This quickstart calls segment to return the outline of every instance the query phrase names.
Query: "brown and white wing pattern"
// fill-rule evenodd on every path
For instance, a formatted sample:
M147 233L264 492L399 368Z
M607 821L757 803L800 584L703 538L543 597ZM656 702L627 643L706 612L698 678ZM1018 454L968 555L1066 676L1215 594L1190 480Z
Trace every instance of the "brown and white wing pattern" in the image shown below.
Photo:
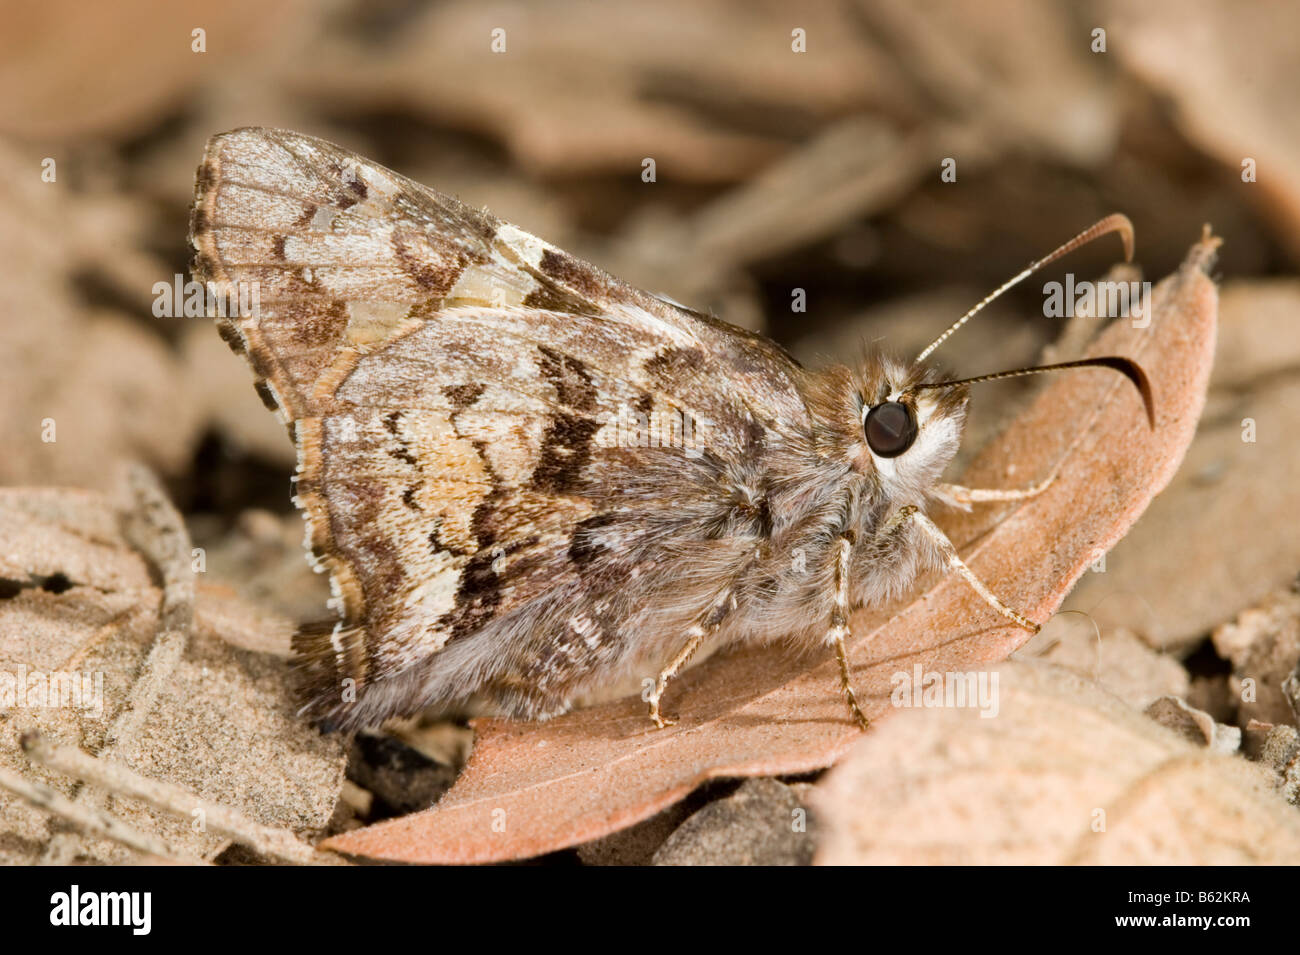
M229 301L254 300L252 313L217 317L221 335L250 364L263 400L286 419L298 447L297 502L308 522L308 544L318 567L331 573L340 624L298 638L315 714L354 725L479 693L520 716L562 710L583 687L580 677L627 655L634 596L659 588L682 547L753 549L735 520L753 513L763 456L798 443L810 428L792 360L765 340L633 288L508 224L320 140L279 130L241 129L212 138L199 172L191 227L196 276ZM648 446L644 438L627 439L627 423L673 420L696 426L698 447ZM684 614L712 596L705 580L691 590L689 569L680 595Z

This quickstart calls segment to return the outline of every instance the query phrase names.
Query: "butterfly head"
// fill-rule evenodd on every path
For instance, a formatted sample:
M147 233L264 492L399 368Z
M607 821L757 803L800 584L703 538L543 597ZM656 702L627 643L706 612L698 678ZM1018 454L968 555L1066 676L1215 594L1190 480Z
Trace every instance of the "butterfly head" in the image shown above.
M1154 406L1150 384L1142 368L1129 358L1109 356L1011 370L962 379L947 379L922 359L909 365L872 353L847 379L851 396L847 402L840 392L840 427L834 429L852 467L860 473L871 476L892 499L919 500L938 479L958 450L965 422L970 384L1066 369L1100 367L1120 372L1135 386L1143 402L1150 426L1155 427ZM854 424L841 411L845 402L852 407Z
M871 474L887 493L907 499L921 496L938 478L958 450L965 420L968 392L964 384L942 389L921 390L919 386L941 378L927 363L906 364L881 354L869 354L850 376L853 423L842 432L848 440L846 449L853 468L863 474Z
M927 362L931 354L986 306L1034 272L1072 250L1112 231L1122 234L1127 259L1132 259L1132 226L1124 215L1108 216L1025 269L981 301L925 348L910 365L871 353L848 382L856 396L858 434L845 447L853 467L862 474L873 474L882 489L894 496L918 499L934 484L957 450L965 420L969 384L1071 368L1106 367L1122 373L1134 384L1142 398L1151 428L1156 427L1151 389L1143 369L1130 359L1114 355L998 372L965 379L945 379ZM842 441L847 435L843 428L838 431Z

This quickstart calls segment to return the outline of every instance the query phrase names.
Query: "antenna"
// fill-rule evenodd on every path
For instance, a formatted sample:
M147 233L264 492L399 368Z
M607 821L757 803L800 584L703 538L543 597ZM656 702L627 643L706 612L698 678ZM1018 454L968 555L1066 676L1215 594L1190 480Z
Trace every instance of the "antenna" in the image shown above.
M1150 427L1154 430L1155 424L1153 397L1149 381L1144 371L1136 362L1122 356L1105 356L1048 365L1024 368L982 375L965 379L919 384L908 389L908 393L914 393L921 390L955 386L1073 368L1094 367L1107 367L1122 373L1131 381L1141 394Z
M1134 244L1134 231L1130 220L1123 214L1116 213L1107 216L1062 245L1045 257L1035 261L1018 274L987 296L945 331L918 355L915 361L919 363L928 357L940 345L974 316L1003 294L1040 269L1074 250L1112 232L1120 232L1123 243L1126 263L1132 260Z

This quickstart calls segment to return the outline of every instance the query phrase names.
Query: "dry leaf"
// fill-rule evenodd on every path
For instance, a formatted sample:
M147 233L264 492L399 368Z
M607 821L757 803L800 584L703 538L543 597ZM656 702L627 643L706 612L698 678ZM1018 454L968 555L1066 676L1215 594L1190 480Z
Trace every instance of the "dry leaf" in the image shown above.
M1257 765L1192 745L1077 675L1048 665L1009 663L997 668L999 709L995 718L982 719L974 708L912 709L865 737L819 785L813 801L822 835L817 861L822 864L1291 864L1300 863L1300 815L1277 796L1268 773Z
M1207 712L1199 709L1176 697L1165 696L1154 701L1143 711L1146 716L1195 745L1204 746L1215 752L1227 754L1237 753L1241 748L1242 732L1240 728L1219 723Z
M270 610L292 622L318 618L325 612L330 594L327 576L313 572L309 563L303 559L303 522L297 513L278 515L255 507L241 511L232 526L209 527L205 536L207 585L225 587L262 611L263 617ZM288 653L287 638L282 656Z
M216 820L219 809L233 810L254 824L305 837L320 833L331 820L342 779L345 755L340 740L321 736L297 718L285 660L232 646L217 627L233 618L252 628L246 609L231 601L202 593L195 604L188 541L177 544L177 565L186 572L179 581L127 539L148 515L116 509L99 493L59 489L0 489L0 681L14 675L11 695L0 694L0 775L46 786L88 812L101 812L168 848L167 857L212 859L231 842L213 826L197 832L199 817L162 812L141 801L79 784L77 777L30 763L19 747L19 735L33 732L52 747L67 747L95 757L110 770L177 787ZM65 827L6 787L0 790L0 862L139 861L139 855L114 842ZM34 679L54 674L65 674L83 682L82 706L48 705L42 694L26 692ZM158 492L156 502L183 539L179 519Z
M1118 627L1101 634L1095 622L1082 614L1058 613L1031 643L1016 652L1017 659L1035 658L1070 669L1096 682L1134 708L1143 709L1161 696L1185 697L1191 688L1188 672L1176 658L1154 650L1132 631ZM1043 646L1039 653L1033 652L1039 643Z
M256 59L257 48L271 45L277 33L303 28L291 18L303 8L292 0L243 0L199 9L167 0L127 0L111 5L86 5L70 0L54 0L38 6L6 4L6 29L0 36L0 82L9 93L0 102L0 132L29 139L74 139L134 132L181 106L189 93L219 70L228 69L236 53L246 52L241 67ZM208 52L193 52L191 30L205 28ZM123 50L148 51L147 55L123 55Z
M897 0L871 0L855 4L871 35L894 56L901 72L932 101L943 104L944 112L965 114L985 129L985 140L1001 141L1019 153L1045 153L1079 166L1092 166L1109 155L1118 137L1119 120L1115 94L1103 68L1081 40L1078 25L1067 6L1023 0L1000 0L974 5L956 0L918 4ZM965 150L948 155L970 156Z
M1294 478L1300 467L1300 383L1292 372L1300 358L1294 335L1295 316L1300 309L1300 284L1291 279L1232 283L1224 289L1220 309L1219 346L1208 405L1182 469L1135 529L1107 556L1105 573L1087 574L1063 606L1092 615L1104 631L1115 625L1137 630L1156 648L1187 647L1242 610L1290 583L1300 566L1300 526L1293 517L1300 509L1300 485Z
M1236 619L1217 628L1211 637L1218 654L1232 662L1233 670L1229 686L1233 700L1238 704L1237 721L1244 726L1251 720L1274 724L1295 723L1300 717L1296 704L1297 694L1289 682L1300 666L1300 593L1294 588L1272 594L1261 603L1242 612Z
M475 751L457 785L433 809L332 838L325 846L357 855L418 862L473 862L530 856L589 841L648 817L711 777L797 773L827 766L859 738L838 691L835 663L825 655L799 660L777 648L717 656L673 683L665 705L681 722L665 730L652 729L641 700L631 699L569 714L542 724L480 721ZM1144 365L1154 390L1157 424L1152 434L1131 385L1101 371L1059 376L965 474L965 483L977 486L1017 486L1041 479L1064 462L1054 486L1028 503L953 517L943 522L967 560L990 587L1035 619L1047 619L1088 564L1120 538L1176 470L1195 429L1204 399L1214 348L1217 294L1206 273L1218 242L1208 237L1193 248L1183 268L1156 287L1150 325L1142 330L1118 322L1099 337L1097 352L1128 354ZM858 612L849 651L860 699L870 716L887 713L891 674L921 665L929 669L962 669L1002 659L1027 639L1025 631L1007 625L954 574L932 583L902 610Z
M558 2L543 8L462 0L432 6L406 25L382 59L350 35L319 48L299 77L299 87L336 109L341 104L383 105L423 113L439 122L477 131L507 144L520 165L537 173L565 177L602 172L639 173L643 157L654 157L662 174L678 181L723 182L741 178L790 147L792 135L805 134L825 120L871 106L890 109L909 98L882 52L863 42L849 11L828 3L802 9L797 25L770 5L674 0L647 7ZM791 30L796 25L816 39L816 56L793 54ZM494 29L503 31L496 40L505 50L493 53Z
M1172 104L1177 120L1189 139L1224 164L1226 174L1263 215L1274 223L1280 240L1287 245L1293 261L1300 260L1300 128L1291 109L1278 109L1278 103L1289 103L1300 81L1300 63L1295 54L1294 38L1300 29L1300 11L1293 5L1264 0L1228 5L1206 0L1191 3L1163 1L1135 4L1110 1L1102 4L1101 19L1112 30L1114 51L1126 68ZM1254 163L1254 179L1244 182L1242 178L1247 158Z
M83 209L30 171L38 165L0 143L0 258L7 263L5 281L0 284L0 404L6 411L0 418L0 484L39 483L99 487L116 459L141 458L169 474L188 464L200 424L197 408L179 364L160 338L114 310L87 309L74 292L73 279L81 263L66 239L81 228Z

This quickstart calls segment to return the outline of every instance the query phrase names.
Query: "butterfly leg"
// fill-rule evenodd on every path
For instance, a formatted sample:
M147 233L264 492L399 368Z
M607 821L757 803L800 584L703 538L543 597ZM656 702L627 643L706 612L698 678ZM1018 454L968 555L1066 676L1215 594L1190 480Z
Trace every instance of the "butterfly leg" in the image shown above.
M1030 499L1042 493L1054 482L1056 476L1054 472L1044 480L1025 488L1017 489L991 489L973 488L952 484L939 484L935 486L935 494L944 501L963 510L969 510L972 503L1014 501Z
M961 559L955 547L942 530L925 515L917 509L911 506L900 509L900 514L908 510L907 518L920 527L932 541L943 556L949 568L958 572L977 593L994 609L1007 618L1031 633L1039 633L1040 625L1030 620L1002 602Z
M862 711L853 689L845 642L851 635L848 619L849 613L848 586L854 540L851 536L840 537L837 548L834 581L834 605L827 640L833 647L840 670L841 690L854 720L863 731L869 727L869 720ZM877 532L876 541L882 541L894 534L911 519L918 509L910 504L899 509Z
M864 731L869 727L869 720L861 710L852 686L850 670L844 642L851 634L848 618L848 584L853 542L851 538L843 537L839 539L835 565L834 584L834 604L831 614L831 626L826 639L833 647L839 667L842 693L855 722Z
M676 721L663 716L660 710L660 701L669 680L685 666L707 638L716 631L728 614L737 605L734 595L728 590L699 621L687 630L688 641L685 645L659 674L647 701L649 705L649 715L658 728L674 725Z

